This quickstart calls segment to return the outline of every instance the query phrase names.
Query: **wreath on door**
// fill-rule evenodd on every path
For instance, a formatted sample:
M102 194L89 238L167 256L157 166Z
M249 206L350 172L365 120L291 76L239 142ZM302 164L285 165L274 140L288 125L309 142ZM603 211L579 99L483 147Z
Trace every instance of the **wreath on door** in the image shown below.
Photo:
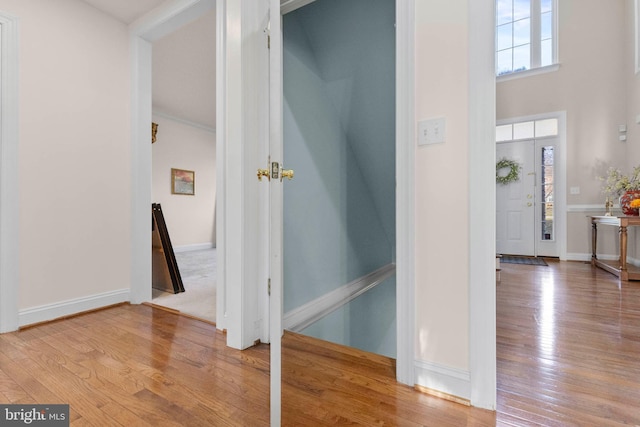
M496 182L500 184L505 185L519 180L519 176L520 166L517 162L503 158L496 163ZM504 169L509 169L509 172L505 175L500 172Z

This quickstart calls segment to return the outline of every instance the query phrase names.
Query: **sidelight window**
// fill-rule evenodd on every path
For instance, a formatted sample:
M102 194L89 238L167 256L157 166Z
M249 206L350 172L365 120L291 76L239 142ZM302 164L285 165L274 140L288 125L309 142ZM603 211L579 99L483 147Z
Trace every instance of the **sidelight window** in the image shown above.
M541 207L541 219L542 223L541 230L541 240L549 241L554 240L554 179L554 146L542 146L541 161L541 196L542 200Z

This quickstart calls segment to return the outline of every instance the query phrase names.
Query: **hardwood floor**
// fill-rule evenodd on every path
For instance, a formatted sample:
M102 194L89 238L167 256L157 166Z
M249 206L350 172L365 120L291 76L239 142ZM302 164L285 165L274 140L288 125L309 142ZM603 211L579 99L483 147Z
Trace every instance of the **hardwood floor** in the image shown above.
M597 426L640 425L640 282L619 282L615 276L602 270L593 268L588 263L570 262L549 262L549 267L502 264L502 281L497 287L498 425Z
M549 263L549 267L504 264L497 294L498 411L492 412L464 406L423 394L395 382L393 360L287 333L283 341L283 425L524 426L597 426L640 425L640 281L619 284L616 277L585 263ZM120 306L0 336L0 403L70 403L72 426L268 426L269 348L263 344L242 352L225 347L225 337L210 324L147 306Z

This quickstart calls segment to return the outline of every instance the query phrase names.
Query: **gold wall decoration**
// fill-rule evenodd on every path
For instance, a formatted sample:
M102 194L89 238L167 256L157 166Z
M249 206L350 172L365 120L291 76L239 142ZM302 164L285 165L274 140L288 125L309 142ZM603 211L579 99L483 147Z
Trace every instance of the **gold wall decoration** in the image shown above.
M158 126L158 124L156 123L152 123L152 133L151 131L152 137L152 143L155 143L156 141L156 137Z

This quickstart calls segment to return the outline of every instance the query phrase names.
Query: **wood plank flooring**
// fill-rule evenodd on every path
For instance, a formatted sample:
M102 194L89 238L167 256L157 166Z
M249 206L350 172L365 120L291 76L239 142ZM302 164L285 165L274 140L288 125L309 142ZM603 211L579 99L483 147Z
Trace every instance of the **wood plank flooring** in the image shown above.
M283 425L444 426L599 426L640 425L640 282L624 282L619 286L616 277L586 264L549 262L549 266L504 265L497 294L498 411L492 412L464 406L423 394L394 381L394 361L287 332L283 340ZM225 347L225 336L209 324L148 306L123 305L0 336L0 403L70 403L72 426L267 426L269 419L269 346L260 345L242 352Z
M497 335L498 399L497 424L519 426L537 425L548 426L607 426L640 425L640 282L620 282L614 275L581 262L549 262L549 267L503 264L501 281L497 289Z

